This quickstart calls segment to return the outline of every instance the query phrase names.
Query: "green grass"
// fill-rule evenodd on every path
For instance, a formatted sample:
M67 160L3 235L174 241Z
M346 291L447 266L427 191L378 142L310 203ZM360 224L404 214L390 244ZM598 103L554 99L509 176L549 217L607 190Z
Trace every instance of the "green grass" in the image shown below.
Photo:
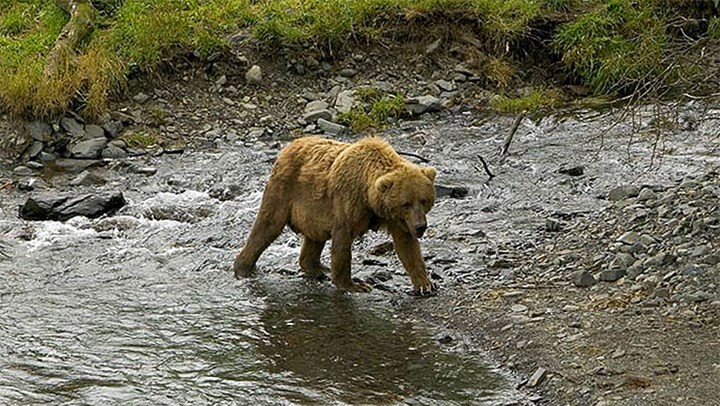
M559 99L556 92L545 89L533 90L529 95L520 97L512 97L500 96L493 99L489 103L491 108L503 113L518 113L523 112L532 113L544 109L549 109L559 104Z
M533 24L541 24L552 15L563 15L558 21L569 21L558 28L547 51L562 58L565 71L587 85L597 94L630 91L648 81L657 80L657 73L665 70L668 46L673 40L669 23L671 17L677 22L684 9L660 0L253 0L96 0L92 2L100 12L97 30L75 58L68 59L66 67L53 77L44 76L44 59L69 16L48 0L3 0L0 7L0 111L15 116L54 116L71 106L91 119L104 113L109 98L122 94L129 74L152 71L165 61L192 51L203 58L228 47L227 37L244 29L267 46L290 45L311 45L331 55L343 49L350 51L357 42L364 44L389 37L403 42L407 38L425 38L470 32L482 42L482 49L477 49L478 73L484 75L487 83L503 88L522 79L523 40L534 37ZM349 113L360 127L372 127L392 116L403 99L396 97L374 100L365 108ZM713 16L704 35L713 40L720 39L720 22Z
M399 117L404 114L406 104L405 99L402 94L389 95L385 95L378 89L374 87L359 87L355 92L357 103L350 111L339 115L339 121L350 126L354 132L359 133L380 129L388 125L389 119Z
M562 53L564 63L597 93L612 91L620 91L632 87L639 82L646 81L663 69L660 62L667 39L664 17L653 1L609 0L561 28L553 41Z

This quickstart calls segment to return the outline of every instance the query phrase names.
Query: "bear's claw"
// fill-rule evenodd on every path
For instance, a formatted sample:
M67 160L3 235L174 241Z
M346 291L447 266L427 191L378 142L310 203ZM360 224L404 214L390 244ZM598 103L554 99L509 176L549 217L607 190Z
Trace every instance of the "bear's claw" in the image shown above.
M420 297L428 296L432 296L436 295L439 288L437 284L433 282L429 282L429 284L425 286L420 287L413 290L413 294L416 296L422 296Z

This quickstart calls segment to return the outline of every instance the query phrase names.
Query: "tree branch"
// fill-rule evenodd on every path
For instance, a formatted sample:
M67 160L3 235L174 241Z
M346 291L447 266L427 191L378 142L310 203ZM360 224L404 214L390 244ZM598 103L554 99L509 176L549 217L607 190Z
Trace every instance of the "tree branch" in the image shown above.
M64 26L53 47L46 58L45 73L48 76L53 76L63 71L73 59L76 49L80 47L89 36L94 31L97 13L90 0L55 0L56 5L71 15L68 23Z

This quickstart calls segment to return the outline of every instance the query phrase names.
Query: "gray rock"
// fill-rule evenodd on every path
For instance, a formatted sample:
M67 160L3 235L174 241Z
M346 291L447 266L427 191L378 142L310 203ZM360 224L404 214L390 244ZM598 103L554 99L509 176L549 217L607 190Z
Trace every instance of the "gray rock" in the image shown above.
M655 191L648 187L644 187L640 192L638 196L638 201L643 202L654 200L655 200L659 197Z
M645 265L652 266L661 266L669 264L674 262L675 258L671 255L664 251L660 251L653 257L649 258L645 261Z
M101 151L101 157L109 159L123 159L128 156L127 152L123 149L118 147L115 145L108 145Z
M102 127L92 124L87 124L89 125L85 125L85 130L88 139L100 138L104 138L105 137L105 133Z
M331 120L332 116L332 112L326 108L322 110L310 111L305 113L302 118L307 122L312 123L316 122L320 119Z
M351 78L357 75L358 71L354 69L350 68L345 68L340 71L340 74L342 77Z
M116 120L111 120L107 122L102 126L106 133L109 138L115 138L120 135L123 129L123 122Z
M243 186L236 184L229 184L227 185L216 185L211 188L209 192L210 197L223 201L232 200L238 196L243 193Z
M652 246L656 244L657 240L651 236L647 234L642 234L640 238L640 243L641 243L646 246Z
M341 135L347 132L349 130L346 126L332 122L322 118L318 118L317 123L318 127L328 134L336 136Z
M449 81L441 79L442 80L437 80L433 83L441 89L445 91L451 92L457 89L457 86L453 83Z
M99 166L103 163L97 160L83 159L56 159L53 164L67 173L79 173L83 171L92 167Z
M148 100L150 97L150 96L142 92L140 92L132 97L132 99L136 102L141 104Z
M247 134L247 138L250 139L256 139L260 138L264 135L266 131L264 127L254 127L250 128Z
M27 167L34 170L41 170L43 169L45 165L43 163L34 161L28 161L26 164Z
M41 142L46 142L50 140L53 132L52 127L47 123L39 120L31 122L25 124L25 127L33 140Z
M76 178L73 179L68 183L72 186L87 186L102 185L108 182L107 180L86 170L80 173Z
M613 282L618 280L623 277L626 273L625 269L617 268L613 268L602 271L600 277L601 280L607 282Z
M74 118L68 117L63 117L60 122L61 127L73 137L83 139L87 136L86 135L83 125L77 122Z
M150 176L155 175L157 172L157 168L153 167L132 165L129 169L129 172L139 174Z
M699 257L703 257L708 255L712 252L710 248L706 245L701 245L703 246L696 247L691 253L691 257L695 257L695 258Z
M108 142L106 138L102 137L103 138L96 138L85 141L82 141L70 147L70 153L73 158L86 159L91 159L98 158Z
M222 75L222 76L218 78L215 82L216 85L219 86L223 86L227 83L227 79L226 75Z
M589 287L595 285L597 282L593 275L586 271L579 271L574 273L572 277L572 281L575 286L580 287Z
M246 72L245 76L246 82L251 85L260 85L262 82L262 70L258 65L254 65Z
M608 195L608 199L612 201L619 201L638 196L640 191L638 187L633 185L625 185L623 186L619 186L611 190Z
M21 165L13 169L13 174L17 176L30 176L34 175L34 173L31 169L26 166Z
M430 95L421 96L408 99L406 103L406 107L409 112L414 115L419 115L424 113L429 112L439 111L442 107L440 99Z
M545 231L550 232L557 232L562 231L565 225L563 222L552 218L547 218L545 222Z
M126 204L126 202L121 192L112 192L114 193L90 194L78 196L65 196L43 195L31 196L20 208L19 213L21 218L28 220L45 220L64 221L76 216L83 216L91 218L96 218L106 214L113 213Z
M720 264L720 255L716 254L711 254L702 259L702 263L705 264L713 266L718 264L719 262Z
M340 113L346 113L350 111L355 105L356 101L354 97L354 90L346 90L340 92L337 96L335 100L334 108Z
M425 50L425 55L429 55L433 53L438 49L442 42L442 38L438 38L427 46Z
M629 280L634 280L640 275L644 272L644 270L643 266L637 263L627 268L625 277L626 276Z
M639 241L640 240L640 236L637 232L633 231L629 231L624 233L619 237L618 237L616 241L621 242L628 245L632 245Z
M704 272L703 268L695 264L689 264L684 267L684 268L682 272L684 275L691 275L700 274Z
M310 102L305 106L304 113L308 113L318 111L324 110L328 109L329 105L329 103L328 103L323 100L315 100Z
M618 253L612 261L611 260L610 267L612 269L620 269L625 270L634 264L636 260L634 256L628 253Z
M459 199L466 197L469 193L469 189L467 187L463 186L437 184L435 184L436 198L447 197Z
M531 388L535 387L541 383L545 377L547 373L547 370L541 367L539 367L530 378L528 381L527 386Z
M42 142L38 141L33 141L28 151L28 155L30 158L34 158L38 156L42 151L44 145Z

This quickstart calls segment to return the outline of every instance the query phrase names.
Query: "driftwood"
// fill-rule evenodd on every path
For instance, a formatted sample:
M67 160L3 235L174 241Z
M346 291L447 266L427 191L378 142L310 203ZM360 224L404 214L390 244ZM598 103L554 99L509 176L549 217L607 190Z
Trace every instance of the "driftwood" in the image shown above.
M45 73L48 76L53 76L61 72L66 69L68 64L73 58L77 49L83 44L94 30L97 16L97 12L90 0L56 0L55 3L70 15L70 19L63 28L56 41L46 58Z
M483 166L483 168L485 172L488 176L490 178L487 180L491 180L495 175L490 172L488 165L484 158L480 155L477 155ZM480 171L478 170L476 166L476 170Z
M398 154L415 158L419 160L423 163L430 163L430 160L419 155L412 153L397 151Z
M501 155L507 155L509 151L509 148L514 136L517 131L522 120L525 116L527 112L523 111L517 116L509 134L505 141L505 142L501 151Z

